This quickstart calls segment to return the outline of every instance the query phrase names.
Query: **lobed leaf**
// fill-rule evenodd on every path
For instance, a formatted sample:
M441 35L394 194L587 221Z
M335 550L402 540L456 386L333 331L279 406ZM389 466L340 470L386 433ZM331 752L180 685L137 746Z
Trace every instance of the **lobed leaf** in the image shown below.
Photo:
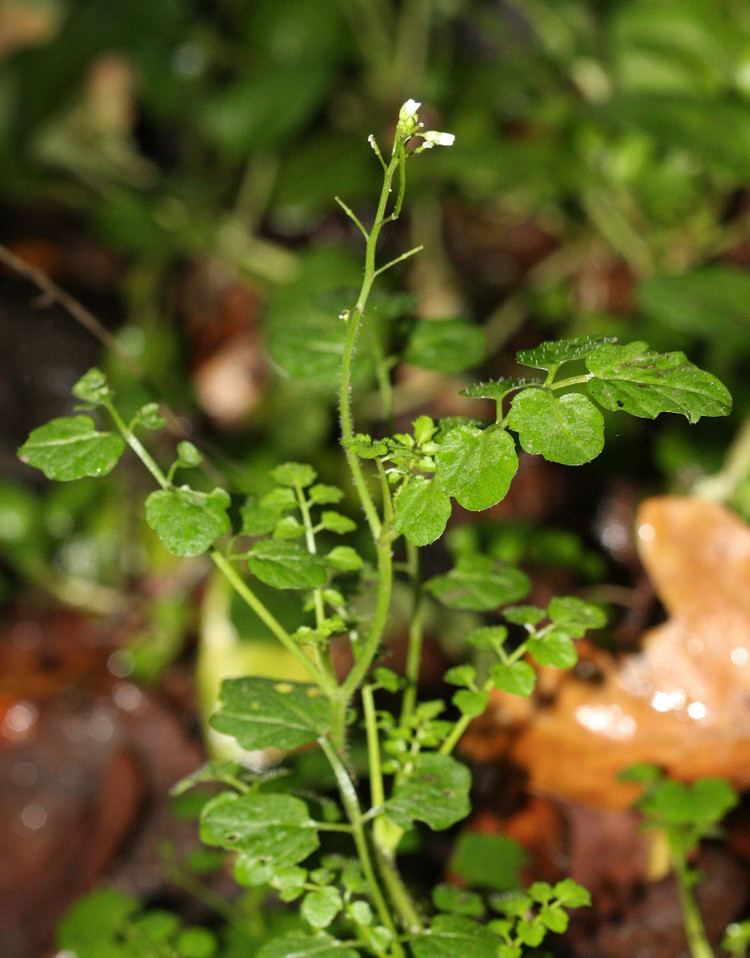
M467 555L459 558L455 567L447 574L435 577L426 583L426 588L443 604L451 608L476 611L490 611L505 603L517 601L527 595L530 585L527 576L518 569L502 565L491 558L479 555Z
M196 556L207 551L216 539L230 531L230 523L227 511L230 504L230 497L226 491L218 488L209 493L198 492L187 487L177 489L161 490L151 493L146 500L146 519L148 524L156 533L167 550L174 555L184 557Z
M547 370L553 369L565 362L582 359L594 350L603 345L616 342L616 338L603 336L587 336L544 342L532 349L519 351L516 355L517 362L522 365Z
M326 934L307 936L300 933L292 933L282 937L274 939L263 946L257 953L257 958L360 958L360 953L353 948L348 942L338 941Z
M210 723L213 728L235 738L242 747L251 750L274 747L286 750L307 744L327 733L330 723L328 703L316 686L294 682L283 682L266 678L246 677L225 680L221 687L219 711L211 717Z
M532 638L527 641L527 649L537 662L541 665L548 665L562 669L572 668L578 662L578 656L574 644L569 635L561 631L552 631L542 638Z
M56 418L32 431L26 441L17 452L22 461L41 470L49 480L70 481L86 477L100 477L109 473L117 463L125 448L124 440L114 433L97 431L94 421L88 416Z
M363 560L355 550L348 546L336 546L324 558L325 562L338 572L349 572L358 571L363 565Z
M688 361L683 352L661 353L649 352L647 343L637 342L626 346L602 345L587 357L586 364L593 377L588 386L589 394L606 409L614 411L622 410L643 418L654 418L662 412L671 412L683 415L693 424L703 416L724 416L731 411L732 401L729 392L717 378Z
M527 453L541 455L547 460L567 465L580 465L590 461L600 454L604 446L604 421L600 412L586 396L578 393L572 393L559 397L545 389L528 389L516 396L513 400L508 420L509 427L518 433L521 446Z
M500 379L481 382L472 385L461 390L459 394L471 398L487 399L501 401L506 395L515 390L525 386L542 385L539 380L520 378L498 378Z
M491 671L491 677L496 688L511 694L523 697L529 697L534 691L536 676L533 668L526 662L520 660L509 664L498 662L493 665Z
M415 770L409 777L396 784L392 797L386 804L387 816L401 827L407 830L413 821L422 821L434 830L446 829L467 816L470 811L468 795L472 779L467 768L449 756L427 753L420 756Z
M423 546L430 544L442 535L451 513L451 505L449 497L440 489L434 480L417 478L402 487L394 499L394 527L414 545Z
M308 808L302 800L289 795L252 793L240 795L234 792L223 792L204 805L200 817L200 837L205 844L217 846L230 850L243 852L245 859L265 866L294 865L308 857L319 845L318 833L311 823Z
M327 577L325 564L321 558L311 554L300 544L286 540L266 539L255 543L248 555L248 565L253 575L266 584L278 589L300 589L319 588L325 584Z
M492 931L485 926L468 918L456 915L438 915L433 920L430 928L412 939L410 943L415 958L458 958L496 958L499 939Z
M291 487L298 486L304 488L313 484L318 475L311 465L294 462L287 462L278 466L271 471L271 475L274 480L281 485Z
M518 461L513 440L505 430L496 427L480 430L467 424L451 430L442 442L436 456L437 466L435 482L443 492L454 497L463 507L472 511L480 511L488 508L504 498L518 467Z

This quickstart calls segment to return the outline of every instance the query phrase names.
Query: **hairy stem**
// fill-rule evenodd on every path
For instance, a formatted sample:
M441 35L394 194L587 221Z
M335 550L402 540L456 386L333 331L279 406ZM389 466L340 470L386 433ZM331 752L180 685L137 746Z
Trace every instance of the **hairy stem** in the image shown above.
M392 952L395 958L405 958L405 952L397 938L398 933L386 900L375 873L371 854L366 835L361 809L354 785L347 770L330 742L321 738L320 744L334 772L342 802L352 827L352 833L358 857L378 916L383 925L391 931L394 937Z
M401 716L402 723L411 715L415 707L417 699L419 675L422 653L423 632L422 609L422 591L420 577L418 548L411 543L407 541L406 545L407 553L407 564L412 590L412 606L409 631L405 673L407 683L403 698Z

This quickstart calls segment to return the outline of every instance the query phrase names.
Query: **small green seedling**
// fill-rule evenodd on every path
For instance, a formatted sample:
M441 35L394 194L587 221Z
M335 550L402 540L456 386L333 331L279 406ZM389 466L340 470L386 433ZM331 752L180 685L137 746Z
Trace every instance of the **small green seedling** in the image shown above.
M692 784L684 784L667 777L656 767L640 763L621 774L622 780L638 782L644 786L644 793L635 806L644 815L644 828L663 830L679 891L685 928L692 958L712 958L713 951L708 941L699 909L694 894L695 886L701 881L701 874L691 866L690 861L702 839L721 837L720 822L737 804L739 797L728 782L719 778L703 778Z

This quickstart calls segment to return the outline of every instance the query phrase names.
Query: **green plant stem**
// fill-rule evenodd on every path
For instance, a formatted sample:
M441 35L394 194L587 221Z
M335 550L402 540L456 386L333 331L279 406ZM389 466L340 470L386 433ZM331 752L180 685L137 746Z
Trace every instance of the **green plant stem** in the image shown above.
M242 578L238 574L226 557L214 548L210 552L210 556L215 565L223 574L238 594L281 643L307 670L316 683L328 697L335 697L336 689L331 680L302 650L278 621Z
M342 698L348 702L359 687L376 655L386 626L390 605L392 590L392 564L391 543L390 538L383 542L377 542L377 559L378 583L375 610L369 632L363 644L357 659L341 687Z
M301 516L302 516L307 550L312 555L317 555L317 549L314 530L309 507L301 487L296 484L295 491ZM325 617L323 603L322 590L318 588L313 590L313 597L316 621L316 625L320 627Z
M171 484L162 470L134 433L126 424L114 406L111 402L105 402L104 405L124 439L163 490L169 489Z
M354 785L348 772L331 743L325 739L320 739L320 744L334 772L342 802L352 827L352 834L359 860L378 916L383 925L390 930L394 937L392 950L394 958L406 958L404 950L397 938L398 933L385 897L375 873L371 854L363 822L361 809Z
M419 549L407 540L406 544L408 572L412 589L412 611L409 630L405 672L406 686L403 697L401 715L402 724L410 717L416 705L423 640L423 597L420 579L419 558Z
M694 894L690 878L690 869L682 852L668 836L670 853L677 883L686 935L690 952L692 958L714 958L714 953L708 941L703 922Z
M450 755L473 720L471 716L462 715L455 725L453 729L440 748L439 754L444 755ZM483 692L489 692L493 687L493 683L490 678L479 688Z
M239 595L297 661L303 664L321 690L331 699L338 693L332 676L328 674L305 654L266 606L238 574L229 560L214 547L210 552L210 556L215 566L219 569ZM167 490L171 488L171 484L159 466L134 433L125 423L114 406L109 401L105 405L115 424L125 440L151 474L162 489Z
M371 802L372 806L382 806L385 802L385 797L383 781L380 748L375 707L374 702L373 689L371 685L367 684L362 687L362 699L365 722L368 754L368 761L370 781Z

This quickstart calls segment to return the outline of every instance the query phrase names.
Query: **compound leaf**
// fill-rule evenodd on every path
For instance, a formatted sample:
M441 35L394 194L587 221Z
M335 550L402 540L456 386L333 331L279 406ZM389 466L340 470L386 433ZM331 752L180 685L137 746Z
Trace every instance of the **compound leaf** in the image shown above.
M49 480L69 481L87 477L99 477L108 474L117 463L125 448L124 440L114 433L97 431L94 421L88 416L56 418L32 431L26 441L17 452L22 461L41 470Z
M504 498L518 467L518 461L513 440L505 430L496 427L480 430L470 425L463 425L451 430L444 439L437 454L437 468L435 482L443 492L454 497L460 505L472 511L480 511L488 508Z
M520 444L527 453L541 455L547 460L568 465L580 465L593 459L601 453L604 445L604 419L595 405L584 395L573 393L558 397L547 389L528 389L514 397L508 421L509 427L518 432Z
M242 747L251 750L274 747L286 750L310 743L326 733L329 727L329 710L327 702L316 686L302 683L278 681L266 678L247 677L224 680L221 689L219 711L212 716L210 725L219 731L234 737Z
M231 499L226 491L218 488L209 493L199 492L186 487L175 489L152 492L146 499L146 519L148 524L156 533L164 546L171 554L183 557L195 556L207 551L216 539L230 531L230 523L227 511Z

